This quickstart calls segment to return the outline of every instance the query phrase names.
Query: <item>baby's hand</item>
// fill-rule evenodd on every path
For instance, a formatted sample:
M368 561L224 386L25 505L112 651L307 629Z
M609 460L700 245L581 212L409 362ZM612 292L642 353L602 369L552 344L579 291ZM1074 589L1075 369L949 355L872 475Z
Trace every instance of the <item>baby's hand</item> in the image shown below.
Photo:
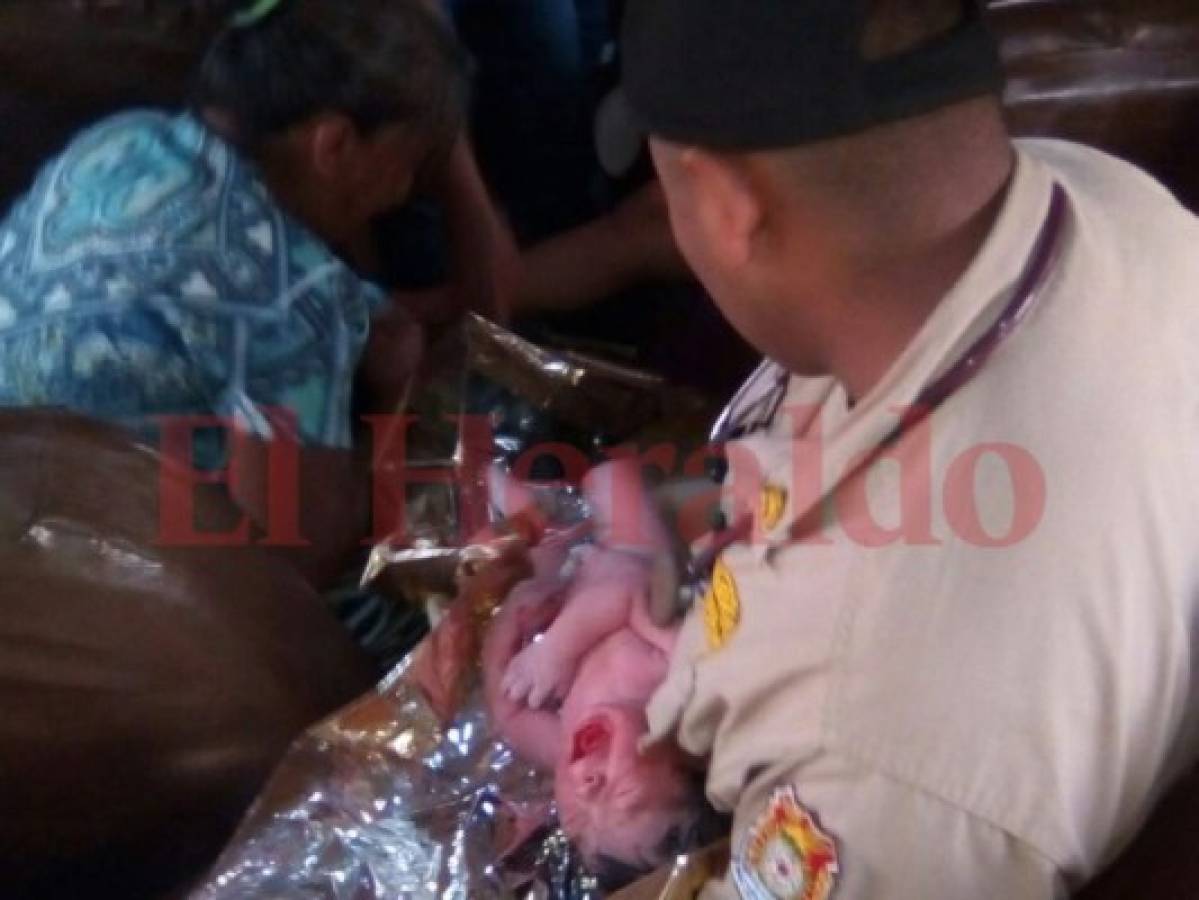
M553 643L544 638L528 645L509 662L502 683L502 689L510 701L517 703L525 702L531 709L540 709L550 700L560 700L565 697L574 679L575 669L574 661L554 651Z

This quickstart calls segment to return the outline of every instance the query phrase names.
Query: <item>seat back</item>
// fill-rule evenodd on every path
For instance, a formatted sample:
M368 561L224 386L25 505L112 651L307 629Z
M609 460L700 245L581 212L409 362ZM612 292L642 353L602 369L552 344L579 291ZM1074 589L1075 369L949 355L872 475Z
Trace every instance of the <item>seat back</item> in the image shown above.
M1010 78L1006 98L1013 128L1019 134L1064 137L1100 146L1146 167L1178 192L1193 208L1199 208L1199 167L1190 163L1191 150L1199 136L1199 5L1189 0L989 0L989 15L1000 37ZM0 125L5 135L5 152L0 158L0 209L27 186L39 163L61 146L77 128L108 113L134 105L177 105L185 98L188 75L230 4L215 0L5 0L0 3Z
M1199 5L1191 0L990 0L990 17L1002 40L1002 50L1009 77L1006 99L1011 125L1017 134L1066 138L1098 146L1143 166L1172 188L1193 209L1199 210L1199 169L1192 149L1199 140Z
M0 862L6 898L152 897L174 888L209 866L291 740L307 726L370 688L375 673L307 583L282 561L256 548L168 548L157 541L162 475L158 459L115 430L60 413L0 412L0 726ZM200 496L195 515L203 528L229 527L240 515L226 502Z

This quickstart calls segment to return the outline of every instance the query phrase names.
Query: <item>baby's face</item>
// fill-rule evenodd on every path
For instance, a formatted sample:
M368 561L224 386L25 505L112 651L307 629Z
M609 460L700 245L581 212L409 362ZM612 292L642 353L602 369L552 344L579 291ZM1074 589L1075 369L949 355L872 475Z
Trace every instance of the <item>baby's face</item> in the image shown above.
M642 754L637 743L648 730L644 713L629 707L601 707L569 735L555 773L555 792L564 831L589 863L604 855L637 868L651 869L663 863L657 851L669 831L687 816L689 779L681 753L670 747L655 747Z

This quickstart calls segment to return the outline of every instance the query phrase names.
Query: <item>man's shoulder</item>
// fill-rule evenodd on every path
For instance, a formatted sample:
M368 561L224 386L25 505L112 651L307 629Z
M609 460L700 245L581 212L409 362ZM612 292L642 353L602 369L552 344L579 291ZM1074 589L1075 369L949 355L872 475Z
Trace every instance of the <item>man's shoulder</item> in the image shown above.
M1070 197L1076 216L1080 214L1109 226L1109 234L1124 243L1155 244L1164 249L1182 239L1180 233L1193 232L1199 235L1199 219L1179 201L1169 188L1147 171L1126 160L1092 146L1056 139L1030 138L1015 141L1017 152L1044 165Z
M1032 140L1019 142L1020 153L1046 169L1068 196L1067 224L1061 252L1052 264L1042 297L1017 336L978 381L977 396L1006 397L1007 420L1018 419L1030 425L1038 415L1043 436L1080 448L1102 435L1104 448L1131 444L1149 453L1145 441L1158 441L1164 432L1187 429L1187 392L1178 387L1199 380L1199 358L1193 350L1199 340L1199 306L1194 301L1199 275L1199 220L1146 171L1097 149L1062 141Z

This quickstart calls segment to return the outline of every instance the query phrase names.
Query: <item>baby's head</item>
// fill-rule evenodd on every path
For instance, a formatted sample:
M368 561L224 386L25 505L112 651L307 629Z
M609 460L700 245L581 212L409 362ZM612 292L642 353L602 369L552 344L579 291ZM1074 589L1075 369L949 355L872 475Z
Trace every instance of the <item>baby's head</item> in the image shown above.
M569 734L555 773L555 791L562 827L604 889L613 890L673 860L677 855L710 843L724 835L726 822L705 801L701 777L690 765L682 753L671 745L658 745L642 751L638 745L648 729L644 712L625 706L602 707Z

